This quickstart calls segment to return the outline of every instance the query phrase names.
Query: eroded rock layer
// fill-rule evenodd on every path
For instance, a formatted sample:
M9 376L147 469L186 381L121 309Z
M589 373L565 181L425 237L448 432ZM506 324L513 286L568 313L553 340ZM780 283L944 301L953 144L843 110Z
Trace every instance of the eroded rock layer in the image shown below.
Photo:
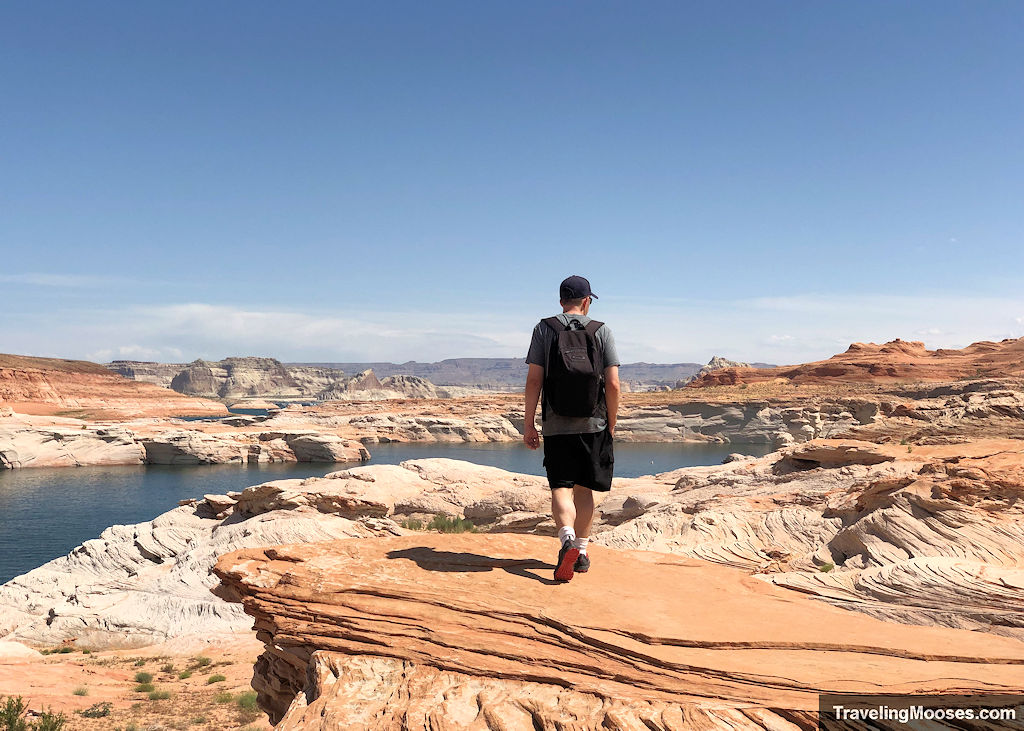
M386 539L249 549L221 557L215 569L227 597L242 601L267 649L256 667L254 682L262 705L280 729L469 729L600 728L808 728L821 692L860 693L1019 692L1024 689L1024 643L1013 639L949 629L899 626L841 610L753 579L741 571L675 555L593 548L591 571L564 585L552 581L553 541L530 536L420 535Z
M720 385L746 384L782 379L800 383L881 383L897 381L950 381L966 378L993 377L1024 377L1024 337L997 342L979 341L961 349L947 349L927 350L923 342L897 339L880 345L873 343L854 343L844 352L826 360L795 365L760 369L749 367L730 367L711 371L695 379L688 386L697 388Z
M89 362L0 354L0 407L26 414L53 414L61 412L72 412L121 418L141 416L194 415L227 415L227 409L220 403L189 397L149 383L134 381L109 371L101 365Z

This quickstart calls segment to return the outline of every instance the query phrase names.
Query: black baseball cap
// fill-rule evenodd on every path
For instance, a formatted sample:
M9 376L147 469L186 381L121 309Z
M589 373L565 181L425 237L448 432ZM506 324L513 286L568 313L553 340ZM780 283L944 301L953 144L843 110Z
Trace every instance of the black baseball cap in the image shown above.
M585 278L577 275L573 275L563 280L560 286L560 299L566 300L590 297L597 299L597 295L592 292L589 281Z

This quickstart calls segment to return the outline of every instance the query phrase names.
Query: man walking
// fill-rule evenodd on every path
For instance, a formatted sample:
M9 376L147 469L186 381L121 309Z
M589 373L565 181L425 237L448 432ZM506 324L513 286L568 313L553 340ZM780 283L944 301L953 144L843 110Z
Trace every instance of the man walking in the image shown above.
M542 320L535 328L526 361L529 365L525 394L525 418L524 441L529 448L536 449L541 445L535 423L536 409L542 393L542 430L544 438L544 461L552 497L552 511L561 544L555 574L556 580L565 581L591 568L587 548L594 512L594 492L610 491L614 463L613 442L620 392L618 372L619 361L612 334L608 326L587 316L594 296L587 279L573 275L562 281L559 291L562 314Z

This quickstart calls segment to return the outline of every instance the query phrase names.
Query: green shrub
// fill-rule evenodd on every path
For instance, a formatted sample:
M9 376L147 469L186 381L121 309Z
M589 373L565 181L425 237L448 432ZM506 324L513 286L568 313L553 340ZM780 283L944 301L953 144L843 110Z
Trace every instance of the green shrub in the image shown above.
M189 678L193 674L191 670L185 670L178 673L178 678L183 680Z
M418 531L423 530L424 526L423 521L414 518L410 518L402 521L401 526L406 529Z
M150 683L153 678L152 674L147 672L137 672L134 677L135 681L138 683Z
M83 649L82 648L82 653L85 654L91 654L92 652L92 650L87 648Z
M456 517L454 518L444 515L435 515L427 526L427 530L435 530L444 533L453 533L476 532L476 528L470 520Z
M134 666L138 667L142 667L146 664L146 660L141 658L139 659L138 659L134 662Z
M214 702L220 704L229 703L233 701L234 697L232 693L227 691L223 691L218 693L214 697Z
M89 693L89 689L84 686L80 686L74 689L73 694L77 696L87 696Z
M239 708L243 710L252 711L258 710L257 697L257 693L254 691L246 691L239 694L236 702Z
M161 672L171 674L175 672L175 668L172 663L168 663L161 667Z
M226 681L226 676L219 674L216 674L209 676L207 680L207 684L211 684Z
M54 714L50 711L46 711L41 714L39 718L33 727L33 731L61 731L68 721L67 717L62 713Z
M42 712L35 724L29 727L24 717L28 707L21 696L17 697L8 697L5 703L0 709L0 730L5 731L61 731L67 723L68 719L63 713L54 714L50 709Z
M202 716L191 718L190 723L192 725L204 725L210 722L208 718Z
M193 663L193 667L200 668L205 667L210 665L212 661L209 657L199 656L194 659Z
M148 696L151 701L170 699L171 693L165 690L163 691L154 691L150 692Z
M8 697L3 707L0 707L0 721L3 731L27 731L27 724L23 717L27 707L21 696L15 697Z
M133 691L143 693L148 693L154 690L155 686L149 682L145 682L137 685Z
M77 711L78 714L86 718L99 718L109 716L112 709L112 702L101 702L94 705L87 709Z
M835 567L833 563L825 563L819 567L819 571L826 573L832 571Z

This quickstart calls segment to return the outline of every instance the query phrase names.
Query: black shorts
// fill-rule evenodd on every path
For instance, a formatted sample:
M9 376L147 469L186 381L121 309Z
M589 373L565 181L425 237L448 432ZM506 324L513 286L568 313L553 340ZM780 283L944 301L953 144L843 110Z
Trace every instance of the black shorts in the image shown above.
M543 441L544 447L544 463L551 488L571 487L576 484L587 487L594 491L610 491L614 464L613 439L606 428L600 432L576 434L546 436Z

